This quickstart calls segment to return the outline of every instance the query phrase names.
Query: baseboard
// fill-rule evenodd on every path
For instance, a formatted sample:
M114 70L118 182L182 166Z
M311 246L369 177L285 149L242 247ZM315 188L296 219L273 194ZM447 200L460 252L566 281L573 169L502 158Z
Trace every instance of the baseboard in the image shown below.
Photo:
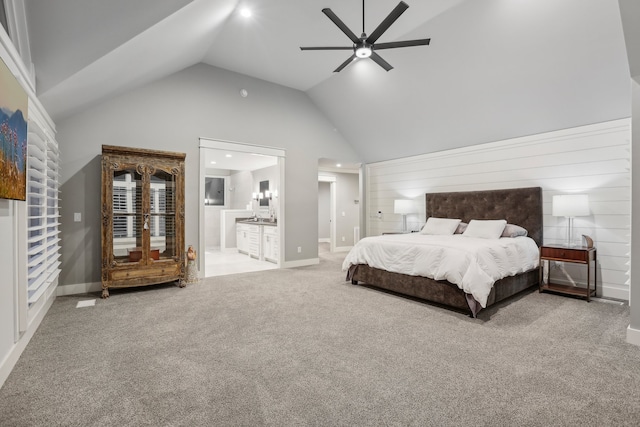
M601 294L602 297L607 298L626 301L629 301L629 290L623 290L615 288L605 287L599 287L598 290Z
M318 241L320 243L330 243L330 238L319 238Z
M631 328L630 324L627 329L627 342L634 345L639 346L640 346L640 330L638 329Z
M5 358L0 363L0 388L1 388L13 369L30 340L40 325L43 319L53 303L56 297L53 293L29 324L26 330L20 338L17 343L15 343Z
M348 252L354 247L352 246L341 246L333 248L335 249L334 252Z
M101 282L94 282L92 283L84 283L65 285L58 285L57 290L57 296L73 295L78 294L82 294L92 292L101 292L102 288Z
M319 258L315 258L311 259L308 259L292 261L283 262L282 266L280 267L285 268L290 268L301 267L320 264L319 263Z

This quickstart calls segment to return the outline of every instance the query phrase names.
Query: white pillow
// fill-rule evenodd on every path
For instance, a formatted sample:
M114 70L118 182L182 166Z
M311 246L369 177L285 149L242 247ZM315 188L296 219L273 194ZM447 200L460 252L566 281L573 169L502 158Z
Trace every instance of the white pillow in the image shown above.
M491 239L499 239L507 223L506 220L471 220L463 234L463 236L480 238Z
M433 217L429 217L426 223L420 232L421 234L436 235L453 235L461 220L459 219L437 218Z

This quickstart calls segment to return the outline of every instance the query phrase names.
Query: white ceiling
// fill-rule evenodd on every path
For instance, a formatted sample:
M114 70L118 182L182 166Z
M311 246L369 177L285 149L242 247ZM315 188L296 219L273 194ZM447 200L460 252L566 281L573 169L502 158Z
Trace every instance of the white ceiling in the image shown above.
M349 51L327 52L302 52L298 47L325 45L350 46L351 42L320 10L329 6L358 36L362 29L362 3L358 0L112 0L57 0L53 2L41 0L25 0L39 96L54 120L63 118L94 102L162 77L201 62L293 88L305 91L334 76L332 71L350 55ZM408 32L464 0L437 0L423 1L409 0L409 8L378 41L382 42L400 40ZM399 2L395 0L366 0L365 30L370 33ZM244 8L250 8L254 15L245 19L239 12ZM428 47L411 47L404 50L428 49Z
M32 57L36 69L38 96L56 122L104 100L201 62L306 92L366 163L620 118L630 116L628 53L636 69L640 42L634 37L636 30L628 30L626 46L618 0L406 0L410 7L378 41L431 38L431 45L381 51L381 55L396 68L387 73L370 60L357 60L338 74L332 71L348 57L349 51L300 51L299 46L350 45L350 41L320 10L328 6L356 35L362 31L362 4L361 0L30 0L25 0ZM365 31L370 34L400 0L366 0ZM630 17L624 16L625 29L640 27L636 0L619 0ZM244 6L254 10L248 20L239 13Z

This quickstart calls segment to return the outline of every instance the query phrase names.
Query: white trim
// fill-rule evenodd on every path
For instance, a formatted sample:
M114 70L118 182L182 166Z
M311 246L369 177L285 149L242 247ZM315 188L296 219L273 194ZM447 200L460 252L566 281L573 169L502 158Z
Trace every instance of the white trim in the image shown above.
M354 246L338 246L340 247L335 247L334 253L335 252L346 252L350 251L353 247Z
M27 241L26 237L27 223L26 203L19 203L12 200L15 229L19 234L14 233L14 246L17 250L14 260L15 264L14 285L15 294L14 301L15 319L14 338L14 342L18 342L21 336L28 328L28 303L27 268L22 268L27 265Z
M30 48L29 36L28 32L27 23L26 12L24 4L24 0L4 0L9 35L14 45L20 54L21 60L26 66L30 68L29 77L31 81L35 80Z
M640 346L640 330L631 328L630 324L627 329L627 342L634 345L639 346Z
M607 286L603 286L600 282L598 288L598 293L601 295L605 295L609 299L614 299L628 301L630 300L629 290L614 288Z
M319 238L318 241L320 243L330 243L330 238Z
M33 336L55 299L54 295L47 300L42 308L32 320L24 334L19 341L15 343L4 359L0 363L0 388L2 386L10 374L30 340Z
M199 214L198 229L200 230L197 247L201 254L205 254L204 227L204 205L203 201L205 192L205 182L206 170L205 157L201 149L207 149L224 150L247 153L252 153L272 156L276 157L280 180L277 201L279 244L279 258L277 262L278 267L282 268L284 262L285 246L285 193L285 164L286 154L285 150L277 148L239 142L200 137L199 140L199 154L200 158L198 207ZM204 278L204 271L205 255L198 258L198 268L201 274Z
M56 296L62 296L80 294L88 293L93 292L97 292L101 291L102 287L101 282L95 282L91 283L83 283L64 285L58 285L56 292Z
M278 245L278 257L277 264L279 268L283 267L285 255L285 226L286 222L285 217L285 203L286 197L285 182L285 166L286 158L283 150L283 155L279 156L277 162L279 170L279 184L280 188L278 197L277 198L277 206L278 218L277 216L279 238Z
M327 167L319 167L319 172L343 173L350 174L359 174L360 168L354 169L349 168Z
M318 178L318 182L325 182L329 183L330 197L329 217L330 223L330 236L328 241L330 244L330 252L335 252L336 248L335 242L337 233L336 229L337 205L336 185L337 179L335 176L331 176L323 175L319 173Z
M298 260L293 261L283 262L282 268L292 268L301 267L320 264L320 262L319 258L314 258L310 259Z
M25 64L17 46L16 46L8 33L0 25L0 46L4 47L11 61L6 60L0 48L0 55L6 64L22 84L29 87L24 89L29 93L29 98L36 98L35 91L35 87L31 73ZM10 31L16 38L20 39L17 28L16 15L13 0L5 2L7 18L7 23Z
M272 147L250 144L246 143L199 137L200 144L199 148L209 148L214 149L235 151L240 152L261 154L279 157L285 157L285 150Z

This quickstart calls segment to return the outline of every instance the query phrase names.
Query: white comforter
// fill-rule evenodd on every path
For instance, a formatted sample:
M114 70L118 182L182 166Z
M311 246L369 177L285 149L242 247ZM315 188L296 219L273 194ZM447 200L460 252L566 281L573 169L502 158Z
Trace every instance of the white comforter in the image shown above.
M467 237L459 234L446 236L412 233L408 234L387 235L362 238L352 249L345 258L342 269L346 271L351 264L366 264L372 267L398 273L416 276L422 276L437 280L446 280L455 284L466 293L471 294L485 309L488 296L494 283L499 279L530 270L538 266L539 262L538 247L530 237L486 239Z

